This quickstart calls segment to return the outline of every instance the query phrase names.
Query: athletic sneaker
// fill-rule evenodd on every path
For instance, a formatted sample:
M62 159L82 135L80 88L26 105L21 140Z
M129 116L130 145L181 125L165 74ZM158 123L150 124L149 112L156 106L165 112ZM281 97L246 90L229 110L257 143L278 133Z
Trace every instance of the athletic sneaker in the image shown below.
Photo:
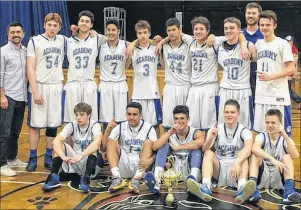
M127 183L126 183L125 179L124 181L121 177L113 177L111 183L110 187L108 189L110 193L111 191L111 193L121 189L125 187Z
M42 190L46 192L46 191L50 191L61 186L61 184L59 180L59 176L57 174L53 173L52 173L50 174L49 174L46 180L44 185L42 186Z
M139 194L140 179L138 179L134 177L133 177L129 183L129 189L131 190L137 194Z
M90 192L89 191L89 189L90 179L87 177L85 177L84 174L81 178L80 182L79 189L86 193Z
M150 192L153 193L158 194L160 190L160 185L156 180L154 174L150 171L148 172L147 172L144 179L145 179L145 182L148 187Z
M196 181L193 179L190 178L186 180L187 186L191 194L195 195L201 199L206 202L210 202L212 199L212 193L210 189L205 185L204 184L200 184Z
M37 166L37 158L36 156L34 157L30 157L28 163L26 167L26 171L31 172L35 171Z
M242 188L237 191L236 196L234 200L237 203L242 204L251 197L256 190L256 184L254 180L248 180Z
M188 193L188 195L192 195L191 194L187 186L187 180L190 179L196 180L194 176L190 174L190 175L187 176L186 181L186 193Z
M46 155L45 153L44 160L44 167L45 167L50 170L52 169L52 156L50 155Z
M259 189L256 189L252 196L249 198L249 201L252 203L256 203L257 202L262 198L258 190Z
M297 203L301 203L301 198L299 193L294 190L294 184L293 180L286 180L285 183L283 195L283 203L288 204Z
M16 159L12 161L7 161L8 166L11 167L26 167L27 165L27 163L20 161L22 160Z

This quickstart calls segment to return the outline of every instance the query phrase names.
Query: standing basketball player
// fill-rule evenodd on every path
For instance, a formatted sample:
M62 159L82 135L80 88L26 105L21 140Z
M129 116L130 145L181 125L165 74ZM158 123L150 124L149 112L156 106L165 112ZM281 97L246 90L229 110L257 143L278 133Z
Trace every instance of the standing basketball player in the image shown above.
M173 115L174 123L170 130L162 135L153 145L153 150L158 151L156 157L155 169L154 174L152 172L148 172L145 176L145 180L150 191L154 193L160 193L160 175L164 170L164 165L165 165L167 156L171 155L175 162L173 166L175 172L182 172L183 178L181 179L185 180L189 178L200 181L200 170L202 159L202 154L200 149L203 145L205 136L203 132L196 129L188 125L189 119L189 108L185 105L179 105L174 108Z
M160 101L160 96L157 79L158 56L155 55L156 46L150 44L150 39L149 39L151 32L151 27L148 22L144 20L141 20L136 23L135 28L138 40L138 46L134 49L132 58L130 60L133 66L135 75L134 76L133 88L132 101L135 101L141 104L142 108L142 119L150 123L157 128L159 128L158 125L162 123L162 113Z
M114 127L110 134L107 144L107 155L108 161L113 177L112 182L108 190L112 192L116 191L125 187L126 181L122 178L132 178L128 187L136 193L139 193L140 180L144 175L145 170L153 163L154 159L152 147L153 144L157 139L155 130L151 124L140 119L141 118L142 108L140 103L132 102L127 105L126 112L127 120Z
M189 52L189 45L183 42L181 34L180 21L176 18L171 18L166 21L166 29L170 42L163 45L163 54L161 53L160 63L165 69L165 84L162 95L163 99L163 120L162 125L167 131L173 124L173 116L172 111L169 107L175 107L178 105L185 105L187 100L188 94L190 88L191 68L191 64Z
M91 117L92 110L91 106L85 103L81 102L74 107L74 113L76 117L76 120L67 124L54 140L53 144L55 155L54 154L53 166L51 172L42 188L43 191L50 191L60 186L61 185L58 173L61 168L66 173L76 173L81 175L79 189L85 192L89 192L90 177L94 171L96 164L96 155L98 149L101 145L101 129L100 124L96 121L90 119ZM68 144L64 142L68 136L71 136L73 143L73 148Z
M56 135L56 128L62 125L62 109L61 105L63 84L62 86L63 77L62 64L64 56L64 50L65 38L61 35L57 35L61 28L62 22L61 17L56 13L49 13L44 20L44 26L45 32L30 39L27 49L27 74L30 86L28 97L28 116L27 123L29 127L30 158L26 168L27 171L35 171L37 164L37 148L40 137L40 128L46 128L46 152L44 158L44 167L51 169L52 161L52 141Z
M283 202L289 204L301 202L300 194L294 190L294 166L293 159L296 159L300 156L294 142L287 134L281 124L282 122L282 113L276 109L270 109L265 115L265 121L266 131L257 135L252 150L253 153L251 157L250 168L250 180L253 180L258 186L250 199L251 202L257 202L261 197L257 189L263 188L284 189L283 196Z
M229 17L224 20L224 31L227 41L220 46L218 50L218 62L223 69L223 75L220 83L219 100L219 123L224 123L223 112L225 102L229 99L233 99L237 101L241 108L239 122L251 130L253 127L253 103L251 91L249 77L250 79L250 64L251 60L243 60L240 51L241 46L238 42L238 37L240 33L241 23L237 18L233 17ZM249 48L252 60L256 60L256 51L253 43L248 42L247 46Z
M67 82L64 88L64 122L70 122L74 120L74 116L73 111L74 106L80 102L84 102L92 106L92 110L91 119L98 121L97 85L95 81L94 81L96 58L98 56L99 48L100 44L106 41L105 36L99 35L92 37L90 35L90 31L93 26L94 20L94 16L92 12L88 11L83 11L79 13L78 28L79 32L78 36L69 38L67 44L67 55L69 63L68 73L67 78Z
M277 15L272 11L268 10L262 12L259 17L260 29L265 39L256 42L257 56L257 77L255 99L255 118L254 131L261 132L265 131L264 118L265 113L270 109L279 109L283 115L282 121L286 132L290 135L291 133L291 112L290 107L291 103L288 85L288 76L293 75L296 70L294 64L294 60L291 47L287 41L279 37L275 37L274 31L277 26Z
M125 54L127 46L127 42L123 40L119 40L120 26L118 20L113 19L106 21L106 34L108 41L101 45L99 58L100 60L100 79L99 90L100 94L99 115L99 121L104 123L104 129L114 116L117 123L126 120L126 107L128 103L128 86L126 80L125 72L126 66L126 59Z
M199 185L194 179L187 179L187 185L190 192L208 203L212 199L211 182L212 177L218 181L218 186L228 186L237 188L237 194L236 192L235 202L242 203L250 197L255 189L255 183L252 181L246 181L248 177L248 157L250 156L253 142L252 137L252 132L243 125L238 122L238 120L240 113L240 106L237 101L231 99L226 101L224 109L224 117L225 123L219 124L217 127L213 127L209 129L206 141L203 145L202 150L204 151L204 155L202 167L202 184ZM215 153L210 150L214 143Z

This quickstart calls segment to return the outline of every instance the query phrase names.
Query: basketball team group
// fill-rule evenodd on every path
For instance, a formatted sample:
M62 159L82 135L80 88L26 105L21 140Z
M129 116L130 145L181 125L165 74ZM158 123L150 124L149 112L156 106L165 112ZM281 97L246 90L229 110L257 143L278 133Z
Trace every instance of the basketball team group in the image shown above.
M45 128L46 148L43 165L51 171L41 190L50 191L60 187L62 181L68 180L69 175L76 174L80 176L79 190L89 193L91 179L96 179L107 161L113 178L107 191L112 193L127 187L138 195L141 181L145 182L151 193L160 193L162 173L168 168L183 174L182 179L187 187L187 191L206 202L212 201L212 187L229 186L237 189L235 203L257 202L261 199L260 188L271 188L283 190L283 202L289 204L301 203L301 197L294 187L294 159L299 158L299 153L291 136L291 101L287 79L296 72L296 61L288 40L276 36L277 16L272 10L262 11L260 4L252 2L246 5L245 14L247 27L241 30L241 20L230 16L223 21L224 36L216 36L210 33L210 21L205 17L197 17L191 20L193 36L183 33L178 18L170 18L165 22L167 37L156 36L150 40L151 26L146 20L139 20L135 26L137 40L130 42L119 39L120 23L114 19L106 21L105 36L93 31L94 14L86 10L79 13L78 24L71 26L72 36L68 37L58 34L62 26L62 20L58 13L48 13L44 20L44 33L31 37L26 48L21 42L24 36L23 25L17 21L7 26L8 43L1 47L1 142L1 176L17 176L14 167L25 167L28 172L36 171L38 159L37 150L40 138L40 130ZM26 164L18 159L18 142L27 103L28 107L29 159ZM125 71L131 64L134 72L133 91L129 100ZM159 91L157 77L158 63L163 67L165 74L165 84L162 95ZM99 86L94 82L96 61L100 64ZM63 60L68 59L67 79L64 86ZM222 79L218 82L218 68L222 68ZM159 131L159 124L164 128L164 134ZM258 134L253 139L252 130ZM64 124L62 131L56 130Z

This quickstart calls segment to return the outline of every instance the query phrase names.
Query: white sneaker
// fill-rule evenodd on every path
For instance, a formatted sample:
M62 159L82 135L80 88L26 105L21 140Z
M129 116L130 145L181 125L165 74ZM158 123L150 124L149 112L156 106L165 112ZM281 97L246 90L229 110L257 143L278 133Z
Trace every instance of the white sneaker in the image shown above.
M15 171L11 169L8 165L5 165L1 167L0 170L0 174L3 176L15 176L17 175Z
M17 159L13 161L7 161L8 166L11 167L26 167L27 165L27 163L20 161L22 160Z

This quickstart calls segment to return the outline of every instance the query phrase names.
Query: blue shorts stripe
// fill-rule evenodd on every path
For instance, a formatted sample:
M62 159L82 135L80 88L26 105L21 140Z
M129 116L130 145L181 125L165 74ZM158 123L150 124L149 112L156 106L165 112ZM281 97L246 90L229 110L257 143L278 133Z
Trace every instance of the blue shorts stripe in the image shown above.
M32 104L31 106L32 98L32 93L28 92L28 112L27 125L30 126L31 124L30 125L31 119L31 108Z
M253 104L253 99L252 95L250 96L249 97L249 110L251 125L251 129L253 129L254 123L254 119Z
M215 101L216 115L216 120L218 121L219 114L219 110L220 98L219 96L215 96Z
M291 114L291 106L284 106L284 128L288 135L291 136L292 129Z
M64 122L65 108L66 93L66 90L63 90L62 94L61 107L62 108L61 115L62 125Z
M160 102L160 99L154 99L154 104L156 116L157 124L161 124L162 122L162 118L163 118L162 114L162 110Z

